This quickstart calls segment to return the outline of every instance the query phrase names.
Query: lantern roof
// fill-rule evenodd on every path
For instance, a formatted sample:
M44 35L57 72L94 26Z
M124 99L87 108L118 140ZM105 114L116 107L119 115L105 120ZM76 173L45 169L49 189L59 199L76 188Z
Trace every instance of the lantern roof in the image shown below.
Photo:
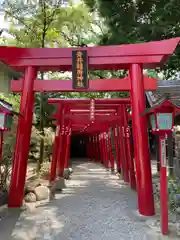
M7 111L13 114L14 115L21 116L21 114L13 110L13 105L9 103L3 99L0 98L0 108L2 108Z
M158 87L156 91L152 92L146 92L146 96L149 104L151 107L155 104L162 101L162 99L169 98L170 98L172 103L179 107L180 107L180 80L178 79L174 79L176 80L158 80L158 84L157 85Z
M178 99L174 99L173 97L169 96L166 94L165 94L160 98L159 98L157 102L151 107L150 108L146 108L144 112L139 115L142 116L143 116L147 114L150 114L157 111L162 109L164 107L168 108L172 108L178 111L180 111L180 100Z

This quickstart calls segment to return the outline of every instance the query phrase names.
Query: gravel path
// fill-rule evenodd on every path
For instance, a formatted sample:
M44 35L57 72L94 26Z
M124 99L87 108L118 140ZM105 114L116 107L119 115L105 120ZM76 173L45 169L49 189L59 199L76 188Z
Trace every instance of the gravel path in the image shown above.
M144 219L140 220L136 213L136 193L131 191L128 186L105 170L102 166L91 163L79 163L76 167L71 180L66 182L67 187L62 193L57 195L55 200L48 204L39 207L32 212L25 212L20 215L18 213L8 218L6 218L0 222L0 240L87 240L142 240L150 240L167 239L163 237L159 237L149 228L147 226Z

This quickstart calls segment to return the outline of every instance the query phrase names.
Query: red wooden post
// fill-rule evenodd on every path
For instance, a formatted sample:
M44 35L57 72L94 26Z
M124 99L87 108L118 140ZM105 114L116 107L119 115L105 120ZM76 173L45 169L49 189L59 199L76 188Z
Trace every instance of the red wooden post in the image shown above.
M145 111L146 104L144 90L143 76L142 69L142 65L138 64L132 64L130 68L131 90L132 117L134 140L135 157L136 163L136 174L138 194L138 205L140 214L147 216L151 216L155 214L154 203L152 183L151 164L149 151L148 146L148 140L147 127L146 116L140 116L141 113Z
M133 160L131 147L130 142L130 130L129 126L127 126L126 131L126 136L127 146L126 144L127 148L126 147L127 151L127 155L129 166L129 171L130 185L132 189L136 190L136 179L134 167L134 162Z
M98 156L99 162L100 164L102 160L101 153L101 148L100 139L100 135L99 132L97 136L98 148Z
M97 142L96 135L94 135L94 149L95 161L97 162L98 161L97 150L98 150L97 147Z
M65 127L63 124L61 127L61 131L59 143L58 152L58 161L57 159L58 165L58 175L59 177L63 177L64 173L64 158L65 142Z
M96 163L96 139L94 134L93 136L93 150L94 160Z
M86 137L85 143L86 155L87 159L88 157L88 141Z
M94 148L93 135L91 135L91 149L90 147L91 151L91 159L94 160Z
M119 152L118 139L117 127L116 129L114 126L113 130L113 134L115 146L116 159L117 171L119 173L121 173L121 169L120 160Z
M105 160L105 166L108 170L109 167L109 164L108 151L107 134L108 133L104 132L104 150L105 156L104 154Z
M98 143L98 138L96 133L95 137L96 143L96 161L99 162L99 156Z
M65 126L64 134L63 143L63 150L61 151L65 151L64 152L63 156L64 154L64 159L60 159L65 161L63 161L64 163L63 169L64 167L63 171L64 170L68 168L68 157L67 159L68 155L69 148L68 139L69 141L68 136L68 126Z
M92 159L92 155L91 146L91 136L89 136L88 139L88 146L89 158Z
M109 133L107 130L106 135L106 151L108 162L108 169L110 165L110 158L109 145Z
M87 158L90 158L89 143L89 138L87 138L86 141L86 152Z
M130 129L128 125L128 115L127 111L124 111L124 116L123 114L124 120L125 134L126 148L127 158L129 169L129 175L130 185L132 189L136 189L136 181L134 169L134 164L131 152L130 139ZM124 106L125 108L126 110L126 106Z
M93 156L92 143L92 136L89 136L89 152L90 156L89 156L92 161Z
M121 118L119 126L119 139L121 161L122 170L122 174L124 181L128 183L129 181L129 177L128 168L126 152L125 147L126 142L125 144L125 137L124 139L125 134L124 127L123 117L122 113L124 110L119 108L119 112L121 112Z
M118 139L119 153L121 161L120 164L121 162L121 172L124 179L124 155L123 144L122 140L123 136L123 132L122 127L120 124L122 123L120 123L117 125Z
M33 91L34 81L36 77L36 68L30 67L26 67L24 75L24 80L20 106L20 113L24 116L19 118L16 139L16 144L12 172L11 181L9 193L8 203L8 207L21 207L24 196L24 187L26 175L28 158L30 141L32 122L33 115L34 99L34 95Z
M98 154L98 161L100 164L101 160L101 156L100 145L99 134L97 134L97 144L98 152L97 150Z
M66 128L66 143L65 156L65 160L64 169L68 169L69 165L70 148L71 138L71 130L70 123Z
M98 156L99 162L100 164L102 160L101 151L101 145L100 140L100 136L98 133L97 137L98 145Z
M93 146L94 150L94 159L96 163L97 160L97 146L96 139L96 135L94 135L93 138L93 142L94 148Z
M70 127L69 130L68 134L70 134L68 136L69 140L68 141L69 147L68 156L67 156L68 162L69 160L70 158L71 144L71 142L72 130ZM68 163L68 167L69 166L69 162Z
M159 135L159 142L160 166L160 198L161 216L161 230L163 235L168 235L168 201L167 182L167 176L166 151L166 135L165 133Z
M50 173L50 177L49 181L50 183L54 181L56 177L56 171L57 163L58 149L60 138L60 125L57 125L55 135L53 148L52 159Z
M104 167L105 165L106 158L105 155L105 151L104 138L104 133L101 134L102 140L101 138L102 149L103 163Z
M96 161L99 162L100 161L99 150L99 141L97 133L96 136Z
M95 137L93 134L92 139L92 156L94 161L95 161L96 155L96 150L95 141Z
M119 108L121 109L121 113L122 119L121 117L122 131L122 146L123 156L124 172L123 177L124 175L124 180L125 182L129 182L129 166L128 161L127 146L125 131L125 120L124 116L126 115L126 110L125 105L123 105Z
M105 168L106 166L106 159L105 146L105 140L104 133L102 133L102 145L103 159L103 164Z
M114 158L112 148L112 143L111 132L111 128L108 134L108 136L109 142L108 140L109 144L109 153L110 159L111 171L114 172Z
M103 145L103 139L102 132L99 136L101 137L99 137L100 145L100 149L101 159L101 163L104 164L104 158Z
M60 142L61 134L61 124L60 126L61 122L62 112L63 110L62 105L59 104L58 109L57 117L56 121L57 127L56 125L56 130L55 135L53 148L52 159L50 172L50 176L49 181L50 183L54 181L56 178L57 163L58 157L58 150Z
M92 140L92 136L90 134L89 139L89 148L90 158L92 162L93 157L93 153Z
M123 172L123 156L122 151L121 140L121 136L120 138L121 134L119 124L118 124L116 128L117 132L117 139L118 149L119 157L120 161L121 173Z
M67 108L65 107L64 107L60 110L62 110L61 114L59 114L59 121L61 128L60 139L59 139L58 156L57 160L58 166L58 175L59 177L63 177L64 175L64 169L65 153L66 146L65 141L66 143L65 138L66 138L65 133L65 119L64 117L67 112Z
M2 156L3 146L3 131L0 131L0 162L2 160Z

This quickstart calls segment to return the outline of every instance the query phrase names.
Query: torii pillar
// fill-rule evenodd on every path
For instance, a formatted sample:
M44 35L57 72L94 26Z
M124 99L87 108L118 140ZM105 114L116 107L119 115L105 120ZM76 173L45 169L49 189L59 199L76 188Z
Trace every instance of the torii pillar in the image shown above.
M130 67L131 91L131 95L132 117L133 130L134 144L135 153L136 171L137 186L138 200L138 205L140 214L147 216L151 216L155 214L154 201L152 184L151 163L149 150L148 145L148 138L147 125L146 116L141 117L140 114L145 111L146 105L144 90L143 73L143 68L141 64L132 64Z
M28 66L30 67L26 67L24 74L24 79L20 105L20 112L24 117L19 118L17 131L16 138L16 143L14 156L10 188L9 192L8 203L8 207L15 208L21 206L23 201L24 195L24 188L26 176L28 158L30 142L32 122L33 117L34 99L34 91L33 93L34 82L37 72L34 67Z

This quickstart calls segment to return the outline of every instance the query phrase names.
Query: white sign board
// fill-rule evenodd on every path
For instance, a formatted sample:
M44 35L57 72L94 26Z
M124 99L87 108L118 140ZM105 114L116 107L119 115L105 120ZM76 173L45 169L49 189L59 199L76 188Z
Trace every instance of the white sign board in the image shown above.
M5 114L4 113L0 113L0 129L4 129L5 118Z
M162 140L161 141L161 163L162 167L166 167L167 164L166 159L166 140L164 139Z

